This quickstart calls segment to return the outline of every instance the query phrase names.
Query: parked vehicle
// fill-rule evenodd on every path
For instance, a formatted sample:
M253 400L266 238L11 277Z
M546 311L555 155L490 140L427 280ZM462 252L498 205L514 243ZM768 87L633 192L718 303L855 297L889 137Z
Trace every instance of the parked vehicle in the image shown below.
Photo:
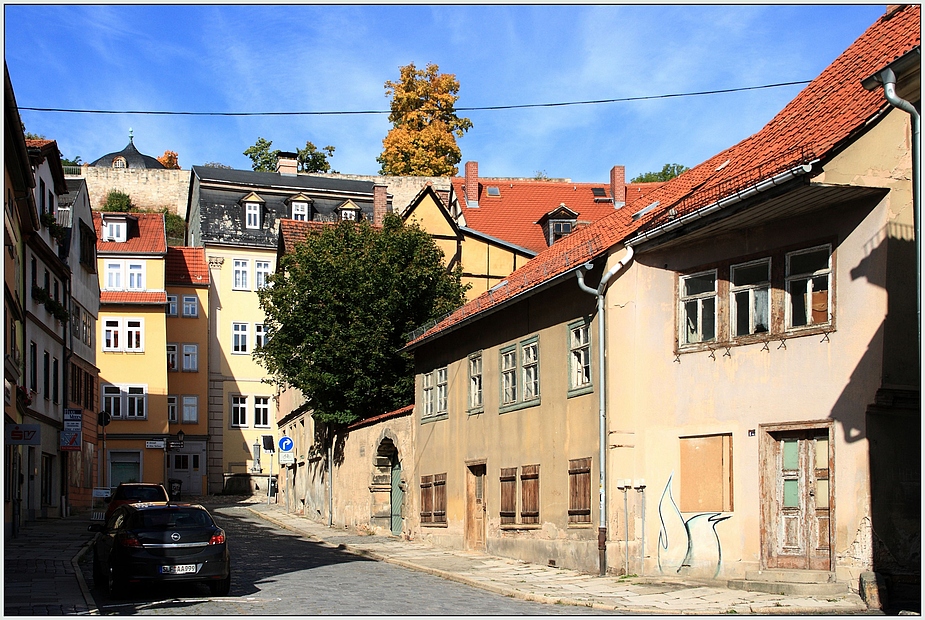
M122 483L117 487L115 492L109 501L105 515L105 521L109 519L117 508L126 504L140 502L167 502L171 499L163 485L154 483Z
M231 577L230 555L224 530L217 526L205 507L193 504L136 503L119 506L104 524L91 524L88 530L101 533L94 546L93 567L94 582L113 598L118 597L131 586L145 583L200 582L207 584L214 596L225 596L229 593Z

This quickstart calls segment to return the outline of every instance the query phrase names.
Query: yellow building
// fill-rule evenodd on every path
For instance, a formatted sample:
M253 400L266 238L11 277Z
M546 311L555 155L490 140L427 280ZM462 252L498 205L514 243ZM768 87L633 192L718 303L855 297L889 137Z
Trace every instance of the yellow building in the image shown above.
M96 336L98 365L100 369L100 408L112 418L104 430L104 486L115 486L122 482L135 481L167 483L168 422L167 320L166 315L165 265L167 252L164 215L149 213L94 213L94 223L98 240L98 271L100 279L100 310Z
M169 482L180 483L183 494L199 495L206 489L208 425L207 413L208 409L209 291L209 272L203 248L168 247L166 258L166 315L168 396L167 401L168 434L172 437L183 437L182 443L169 450L167 469Z

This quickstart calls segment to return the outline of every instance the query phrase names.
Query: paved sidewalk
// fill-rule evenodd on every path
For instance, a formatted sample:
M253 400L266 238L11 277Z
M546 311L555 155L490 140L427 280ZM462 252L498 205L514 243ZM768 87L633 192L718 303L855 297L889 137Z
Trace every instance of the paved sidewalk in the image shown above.
M87 615L96 612L96 607L78 564L80 557L88 550L94 534L86 530L91 521L88 515L45 519L28 522L21 528L18 537L4 540L4 617L38 615Z
M419 541L407 541L394 537L367 535L358 532L331 528L307 518L285 513L283 506L252 503L247 506L253 513L286 529L351 552L520 599L555 604L565 604L636 614L763 614L807 615L812 614L873 614L857 594L851 593L827 598L787 596L744 591L705 585L696 581L644 578L597 577L565 569L549 567L474 552L443 550Z

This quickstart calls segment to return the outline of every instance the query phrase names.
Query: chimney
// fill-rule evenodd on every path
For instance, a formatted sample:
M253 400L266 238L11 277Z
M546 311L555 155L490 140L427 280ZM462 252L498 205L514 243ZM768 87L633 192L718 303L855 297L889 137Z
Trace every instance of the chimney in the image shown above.
M626 205L626 197L625 166L617 165L612 168L610 174L610 184L611 196L614 202L614 208L619 209Z
M276 172L281 175L294 176L298 175L298 156L296 153L280 151L278 155L277 168Z
M388 210L387 203L387 186L383 184L374 184L373 191L373 226L381 226Z
M479 186L478 163L474 161L468 161L465 165L465 191L467 206L471 208L477 208L478 204Z

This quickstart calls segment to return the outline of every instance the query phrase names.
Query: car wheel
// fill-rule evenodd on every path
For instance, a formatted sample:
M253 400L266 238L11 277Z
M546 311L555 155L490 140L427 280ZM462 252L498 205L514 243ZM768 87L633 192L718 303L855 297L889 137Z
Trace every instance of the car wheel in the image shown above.
M106 571L105 588L106 593L109 598L114 599L122 597L124 593L124 586L122 582L115 577L111 569Z
M212 596L228 596L230 591L231 579L230 572L229 575L220 581L209 582L209 586Z

